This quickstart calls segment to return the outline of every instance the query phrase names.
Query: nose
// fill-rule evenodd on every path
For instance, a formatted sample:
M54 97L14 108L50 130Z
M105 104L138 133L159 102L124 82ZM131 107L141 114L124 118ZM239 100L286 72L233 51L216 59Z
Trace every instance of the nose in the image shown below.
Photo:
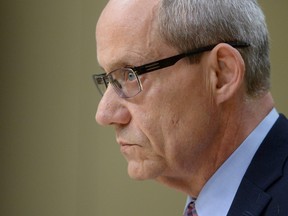
M104 126L109 125L124 125L130 122L131 118L131 115L126 105L127 102L123 99L119 97L113 89L108 87L107 91L106 91L101 100L99 103L95 118L97 123Z

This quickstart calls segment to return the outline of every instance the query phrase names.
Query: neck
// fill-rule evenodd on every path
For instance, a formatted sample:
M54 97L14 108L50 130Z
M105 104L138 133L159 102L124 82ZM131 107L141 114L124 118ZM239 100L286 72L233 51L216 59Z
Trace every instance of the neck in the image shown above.
M247 98L243 104L243 101L238 103L234 101L232 106L228 104L223 107L219 108L218 117L218 126L210 146L205 151L200 158L201 164L197 171L193 172L190 176L186 176L182 178L173 177L159 178L159 182L166 184L168 186L181 191L193 197L197 197L201 190L209 179L228 158L241 144L246 138L268 114L274 108L274 103L271 94L269 92L260 98Z

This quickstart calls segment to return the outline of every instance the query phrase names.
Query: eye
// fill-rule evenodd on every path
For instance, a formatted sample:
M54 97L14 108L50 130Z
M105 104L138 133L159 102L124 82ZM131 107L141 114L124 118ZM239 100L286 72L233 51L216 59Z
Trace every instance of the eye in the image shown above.
M127 80L132 81L136 79L136 76L134 72L130 71L129 71L127 75Z

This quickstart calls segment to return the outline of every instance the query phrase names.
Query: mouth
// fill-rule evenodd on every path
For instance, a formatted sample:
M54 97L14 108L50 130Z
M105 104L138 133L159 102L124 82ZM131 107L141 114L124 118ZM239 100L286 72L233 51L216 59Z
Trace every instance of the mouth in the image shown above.
M136 148L134 147L139 147L141 146L137 144L133 144L124 142L118 142L120 146L121 152L124 152L122 153L129 151L131 149Z

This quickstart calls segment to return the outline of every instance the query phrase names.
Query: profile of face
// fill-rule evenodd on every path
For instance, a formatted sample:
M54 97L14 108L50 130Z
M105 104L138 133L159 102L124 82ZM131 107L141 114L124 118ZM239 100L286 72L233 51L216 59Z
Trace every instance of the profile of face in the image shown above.
M193 175L202 172L203 167L208 167L207 157L213 160L213 155L217 151L211 142L217 134L217 107L215 102L213 85L215 78L209 66L209 54L204 53L199 63L192 64L185 58L179 61L175 65L138 76L144 89L137 95L130 98L122 98L114 91L113 87L109 85L99 104L95 120L102 125L110 125L115 129L116 139L121 151L128 163L128 173L131 178L138 179L155 179L162 182L177 181L193 179ZM158 34L154 14L157 9L157 1L149 0L146 5L140 4L135 1L112 1L107 5L98 22L96 31L97 53L99 63L106 73L122 67L141 65L178 54L177 50L167 45ZM140 13L144 10L152 13Z

